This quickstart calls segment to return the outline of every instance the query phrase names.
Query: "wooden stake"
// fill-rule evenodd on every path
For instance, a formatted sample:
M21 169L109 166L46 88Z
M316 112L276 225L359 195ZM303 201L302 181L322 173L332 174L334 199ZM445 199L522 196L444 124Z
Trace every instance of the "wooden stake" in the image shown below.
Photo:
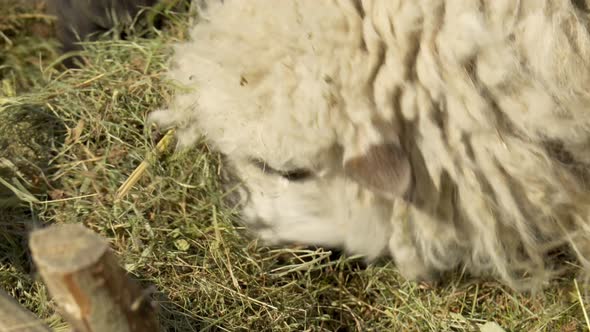
M23 307L7 293L0 289L0 332L52 332L49 328L29 311Z
M67 224L65 225L55 225L44 229L33 231L30 238L30 246L34 262L50 293L57 303L63 316L77 332L155 332L160 330L155 307L135 281L128 277L124 269L119 266L115 257L106 240L79 224Z

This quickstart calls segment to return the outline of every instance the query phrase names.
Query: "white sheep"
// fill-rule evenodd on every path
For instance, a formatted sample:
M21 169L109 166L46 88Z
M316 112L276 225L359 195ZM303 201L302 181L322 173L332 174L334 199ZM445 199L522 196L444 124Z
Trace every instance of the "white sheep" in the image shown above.
M412 279L431 279L439 273L461 267L474 274L496 276L514 289L537 290L565 266L550 260L550 254L561 249L576 254L583 271L590 271L590 193L587 182L590 159L590 16L582 1L552 0L230 0L209 2L206 18L190 29L191 40L176 46L169 77L193 89L179 92L167 110L155 111L149 118L163 127L178 127L179 144L190 147L203 134L209 143L228 158L231 173L241 180L242 221L269 245L296 243L342 248L350 253L365 255L368 260L390 254L405 277Z

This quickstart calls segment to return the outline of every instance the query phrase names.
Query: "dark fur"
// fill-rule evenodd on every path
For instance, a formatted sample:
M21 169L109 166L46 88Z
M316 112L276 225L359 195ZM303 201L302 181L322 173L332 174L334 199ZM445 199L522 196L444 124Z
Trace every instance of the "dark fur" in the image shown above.
M77 41L94 38L97 35L108 31L120 24L129 25L144 7L150 7L157 4L160 0L48 0L48 9L49 13L57 17L56 26L56 30L57 36L62 45L63 52L76 51L82 49ZM63 62L68 66L74 66L73 58L69 58Z

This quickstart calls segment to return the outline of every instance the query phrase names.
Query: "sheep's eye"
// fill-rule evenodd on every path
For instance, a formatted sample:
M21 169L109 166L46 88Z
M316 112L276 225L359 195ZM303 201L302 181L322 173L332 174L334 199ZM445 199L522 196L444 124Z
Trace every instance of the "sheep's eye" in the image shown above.
M290 181L302 181L308 178L312 175L310 171L303 169L295 169L297 170L293 170L286 172L281 172L280 175Z
M258 159L251 159L252 163L262 171L265 173L278 175L290 181L302 181L307 179L313 175L309 170L303 169L296 169L287 171L277 170L268 166L265 162Z

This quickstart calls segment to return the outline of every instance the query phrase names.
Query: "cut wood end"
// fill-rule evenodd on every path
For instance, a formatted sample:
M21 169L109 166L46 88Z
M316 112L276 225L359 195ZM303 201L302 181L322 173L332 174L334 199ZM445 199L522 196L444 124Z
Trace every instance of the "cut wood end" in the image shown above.
M30 237L30 247L33 258L36 264L49 272L68 273L77 271L85 267L95 264L104 254L108 250L109 246L108 242L93 232L87 229L80 224L64 224L60 225L54 225L46 228L33 231Z
M29 332L51 332L51 330L40 320L28 310L21 306L18 302L2 289L0 289L0 331Z

